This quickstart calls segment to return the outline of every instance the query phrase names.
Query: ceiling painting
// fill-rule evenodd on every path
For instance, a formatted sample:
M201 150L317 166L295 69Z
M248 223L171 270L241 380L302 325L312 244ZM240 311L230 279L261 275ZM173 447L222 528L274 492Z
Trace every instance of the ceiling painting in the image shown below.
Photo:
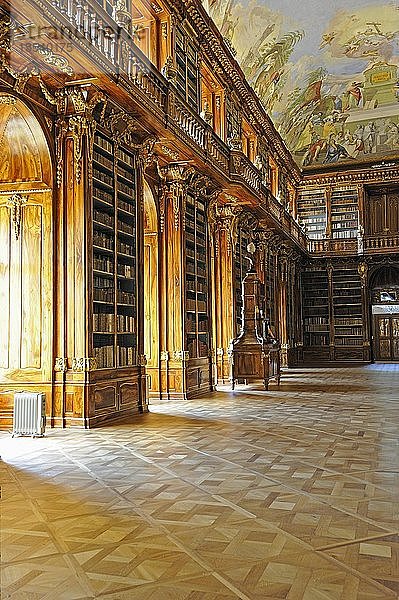
M399 2L357 0L324 2L319 0L207 0L207 8L224 36L229 42L250 83L255 90L298 163L305 167L345 162L350 163L387 159L399 155L399 90L398 77L399 55Z

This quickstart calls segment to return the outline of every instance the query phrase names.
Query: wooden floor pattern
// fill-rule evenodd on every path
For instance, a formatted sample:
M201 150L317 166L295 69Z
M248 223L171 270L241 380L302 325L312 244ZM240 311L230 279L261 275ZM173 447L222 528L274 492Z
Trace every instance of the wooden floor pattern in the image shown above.
M387 600L399 598L399 365L372 365L350 368L289 370L284 375L280 389L238 388L234 393L224 389L204 399L152 405L150 414L127 423L94 430L47 430L45 439L12 438L4 431L0 435L2 499L1 503L2 599L29 600L72 600L96 598L107 600L355 600Z

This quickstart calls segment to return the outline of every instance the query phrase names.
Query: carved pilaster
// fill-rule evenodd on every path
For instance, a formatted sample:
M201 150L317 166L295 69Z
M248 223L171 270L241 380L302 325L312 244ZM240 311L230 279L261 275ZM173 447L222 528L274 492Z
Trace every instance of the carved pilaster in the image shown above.
M230 255L237 241L238 233L239 217L243 210L241 206L229 204L219 204L216 196L216 200L209 205L208 216L208 220L210 231L213 237L215 245L215 253L217 257L219 253L219 246L218 239L220 232L224 230L227 234L227 251Z
M190 177L196 173L195 169L186 163L172 163L158 170L162 183L162 190L160 202L160 225L161 231L163 231L167 206L168 203L172 208L174 217L174 227L177 232L184 222L184 215L186 196L188 184Z

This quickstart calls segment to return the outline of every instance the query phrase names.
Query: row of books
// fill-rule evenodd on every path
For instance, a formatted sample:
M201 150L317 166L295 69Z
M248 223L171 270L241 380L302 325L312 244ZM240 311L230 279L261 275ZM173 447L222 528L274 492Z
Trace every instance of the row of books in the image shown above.
M129 186L122 182L119 182L118 185L118 190L122 191L124 193L129 196L132 196L132 200L133 198L134 188L133 181L131 186Z
M134 230L133 223L130 224L126 223L120 219L119 218L117 224L119 232L120 231L126 233L130 235L134 235Z
M334 343L338 346L363 346L363 341L362 337L358 338L338 337L335 336Z
M202 312L206 312L207 308L207 303L203 300L198 300L187 298L186 301L186 309L188 310L192 310Z
M136 348L129 346L117 346L117 350L118 364L120 366L132 366L137 364L136 353Z
M127 278L132 278L135 274L135 267L134 265L130 265L119 263L118 262L117 269L117 274L123 276Z
M93 213L93 219L99 223L112 227L114 226L114 216L94 208Z
M93 313L93 332L107 332L114 333L114 314L102 313Z
M118 208L119 208L131 214L134 214L135 210L135 208L133 205L133 204L127 202L119 199L118 202Z
M105 233L97 231L93 231L93 245L96 246L106 249L113 250L114 246L114 239L111 237L106 235Z
M346 229L341 229L338 231L333 231L332 234L333 239L340 239L338 238L345 239L355 239L357 236L357 230L352 229L344 230Z
M93 197L94 200L98 200L106 203L112 205L114 204L114 194L109 192L109 191L101 189L102 188L97 187L94 192Z
M314 324L306 325L305 323L304 330L306 332L326 332L324 331L328 330L329 326L328 324L323 324L325 325L319 324L321 325Z
M94 255L93 260L93 267L94 269L112 274L114 270L114 260L108 257L103 257L98 255Z
M108 289L96 288L96 286L93 290L93 297L94 301L110 303L112 304L114 301L114 289L112 288Z
M95 289L98 288L102 289L107 288L114 288L114 280L110 279L96 275L93 278L93 284Z
M320 325L324 325L329 323L328 319L324 317L317 317L311 316L313 317L306 317L305 319L305 323L311 325L311 324Z
M131 255L135 255L135 246L119 241L118 242L117 247L117 251L121 253Z
M117 302L134 306L135 304L135 296L133 293L124 291L125 290L118 289L117 292Z
M98 134L96 134L95 139L95 144L106 151L111 154L113 153L113 144L109 140Z
M363 334L363 328L361 327L347 327L337 326L337 324L335 324L336 332L335 330L335 335L346 336L344 335L350 336L354 335L355 336L362 336Z
M93 159L103 167L108 168L111 172L113 169L113 161L107 157L106 157L98 152L94 151L93 155Z
M96 359L97 364L97 368L107 368L113 367L114 363L114 345L103 345L105 346L94 347L94 355Z
M124 332L135 333L135 317L131 315L124 315L118 314L117 316L116 314L117 330L119 332Z
M134 167L134 157L126 152L122 149L118 147L117 155L118 159L123 162L132 167Z
M107 173L105 173L94 166L93 169L93 177L99 181L106 184L111 187L113 187L114 182L114 178L110 175Z

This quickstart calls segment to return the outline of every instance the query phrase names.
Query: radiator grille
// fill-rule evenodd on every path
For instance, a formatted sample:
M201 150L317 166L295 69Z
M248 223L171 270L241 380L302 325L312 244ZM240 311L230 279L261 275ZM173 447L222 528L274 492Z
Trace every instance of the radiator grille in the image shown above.
M12 435L23 435L40 436L44 434L45 428L45 393L18 392L14 396L13 430Z

